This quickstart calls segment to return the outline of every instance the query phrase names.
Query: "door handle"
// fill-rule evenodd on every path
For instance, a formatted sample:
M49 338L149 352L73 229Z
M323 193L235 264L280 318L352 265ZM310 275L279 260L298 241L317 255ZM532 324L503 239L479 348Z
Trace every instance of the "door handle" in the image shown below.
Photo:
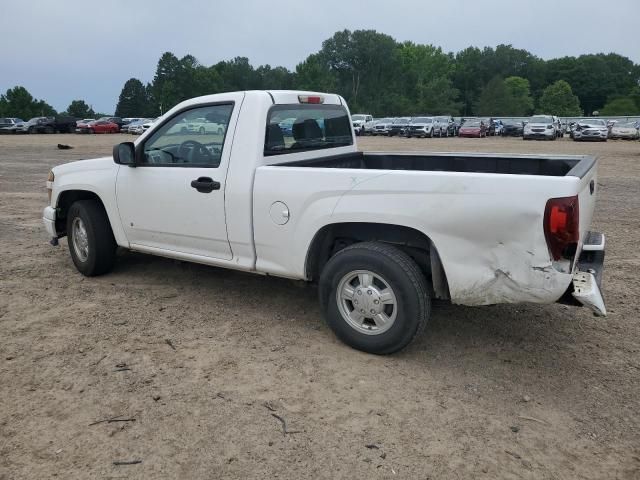
M215 190L220 190L221 184L209 177L200 177L197 179L191 181L191 187L195 189L201 193L209 193Z

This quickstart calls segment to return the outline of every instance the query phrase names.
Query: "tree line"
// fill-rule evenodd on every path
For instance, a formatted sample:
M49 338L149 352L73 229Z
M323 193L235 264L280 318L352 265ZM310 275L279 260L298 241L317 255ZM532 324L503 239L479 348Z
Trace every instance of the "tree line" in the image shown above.
M134 77L126 81L119 96L115 114L123 117L138 116L155 117L181 101L195 96L230 91L256 89L299 89L336 92L344 96L353 112L360 111L378 116L387 115L443 114L460 115L526 116L537 112L568 116L593 115L632 115L640 113L640 67L628 58L614 53L602 53L544 60L525 50L506 45L485 48L469 47L456 53L448 53L436 46L397 41L388 35L371 30L343 30L324 41L319 51L310 55L292 71L284 67L252 66L246 57L238 57L209 66L200 64L192 54L180 58L168 51L159 58L154 78L146 84ZM0 115L10 116L8 112L17 112L15 96L25 96L21 86L0 97ZM90 108L83 100L74 100L66 112L78 117L92 116ZM45 110L46 103L33 99L30 104L23 97L20 104L27 111Z

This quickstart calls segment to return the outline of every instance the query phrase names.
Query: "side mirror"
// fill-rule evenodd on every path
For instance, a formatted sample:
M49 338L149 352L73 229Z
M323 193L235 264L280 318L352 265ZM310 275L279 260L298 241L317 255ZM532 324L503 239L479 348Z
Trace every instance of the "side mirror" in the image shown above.
M115 164L123 165L127 165L133 167L136 165L135 160L135 147L133 142L124 142L114 146L113 151L113 156Z

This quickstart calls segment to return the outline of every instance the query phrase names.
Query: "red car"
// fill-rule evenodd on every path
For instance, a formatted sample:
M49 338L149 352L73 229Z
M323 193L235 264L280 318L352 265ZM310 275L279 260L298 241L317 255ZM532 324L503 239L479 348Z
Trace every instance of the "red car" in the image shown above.
M482 121L478 120L467 120L459 129L459 137L470 137L481 138L487 136L487 128L486 124Z
M76 128L76 131L80 133L119 133L119 126L115 123L107 121L101 120L97 120L86 124L82 123L79 123Z

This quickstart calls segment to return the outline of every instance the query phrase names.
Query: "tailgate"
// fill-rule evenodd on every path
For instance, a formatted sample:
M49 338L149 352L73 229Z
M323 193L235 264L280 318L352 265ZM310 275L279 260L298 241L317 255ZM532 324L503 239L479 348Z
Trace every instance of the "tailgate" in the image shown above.
M579 210L579 218L580 240L578 247L577 258L579 256L590 229L594 212L598 187L597 178L597 162L595 158L591 157L586 157L567 174L567 176L578 176L580 180L578 186Z

